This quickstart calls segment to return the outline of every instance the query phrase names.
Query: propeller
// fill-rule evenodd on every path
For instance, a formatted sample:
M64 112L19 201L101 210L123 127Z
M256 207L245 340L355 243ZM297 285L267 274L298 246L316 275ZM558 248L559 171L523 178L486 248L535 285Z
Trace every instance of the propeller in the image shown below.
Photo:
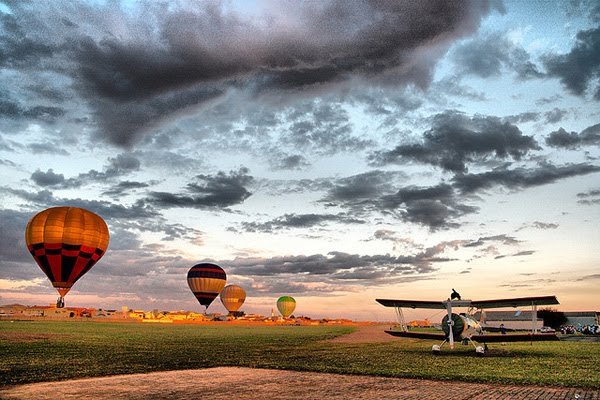
M454 339L453 330L454 322L452 318L452 308L451 301L449 298L447 302L446 301L446 305L448 312L448 318L449 338L449 344L451 349L454 349Z

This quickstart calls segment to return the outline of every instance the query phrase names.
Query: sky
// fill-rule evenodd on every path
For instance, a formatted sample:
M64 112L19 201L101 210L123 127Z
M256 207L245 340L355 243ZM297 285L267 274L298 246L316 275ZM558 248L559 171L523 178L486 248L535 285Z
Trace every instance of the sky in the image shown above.
M296 315L364 320L392 320L394 312L375 303L376 298L444 300L453 288L472 300L556 294L564 311L600 310L600 115L600 5L593 0L545 1L232 1L65 1L0 1L0 303L49 304L58 296L25 247L24 229L31 216L51 206L77 206L95 212L107 221L111 237L107 253L73 288L65 299L68 306L202 311L186 284L187 270L199 262L215 262L227 272L228 283L243 286L248 296L242 311L269 315L278 296L289 295L297 299ZM208 311L225 311L217 299Z

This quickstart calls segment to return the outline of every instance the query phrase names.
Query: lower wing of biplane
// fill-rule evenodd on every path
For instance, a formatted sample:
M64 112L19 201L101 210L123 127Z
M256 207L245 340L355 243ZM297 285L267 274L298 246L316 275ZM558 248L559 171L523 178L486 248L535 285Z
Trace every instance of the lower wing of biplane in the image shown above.
M555 296L540 296L538 297L527 297L480 301L470 300L448 300L440 301L376 299L382 305L395 308L400 325L399 329L384 331L390 335L417 339L442 340L441 345L434 345L432 349L435 353L439 352L444 344L448 343L450 348L454 348L455 340L473 344L478 354L484 353L488 343L530 341L550 341L559 340L555 333L536 333L537 305L549 305L560 304ZM530 333L522 334L485 334L481 323L475 320L472 315L475 311L494 308L517 307L522 306L532 306L532 329ZM447 313L441 321L442 333L423 332L409 331L403 316L402 308L446 309ZM466 313L457 314L452 312L453 307L466 307L470 310ZM484 346L477 345L482 342Z

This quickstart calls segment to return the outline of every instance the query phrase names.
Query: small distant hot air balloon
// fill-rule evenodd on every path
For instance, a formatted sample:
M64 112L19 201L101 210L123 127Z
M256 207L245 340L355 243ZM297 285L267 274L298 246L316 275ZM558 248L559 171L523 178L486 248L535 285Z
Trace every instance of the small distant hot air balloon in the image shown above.
M231 314L239 310L243 304L246 298L246 293L243 288L237 285L226 285L220 293L220 299L224 306L228 311Z
M217 265L209 263L202 263L194 266L188 271L187 278L188 285L201 305L205 306L205 312L208 307L219 294L225 285L226 281L226 274L224 270Z
M277 301L277 307L283 318L287 318L292 314L295 309L296 305L296 303L295 299L289 296L281 296Z
M107 225L101 217L87 210L75 207L53 207L36 214L27 224L25 235L27 247L37 263L50 280L60 295L56 307L64 307L64 298L76 281L92 268L97 261L104 255L109 243L109 233Z

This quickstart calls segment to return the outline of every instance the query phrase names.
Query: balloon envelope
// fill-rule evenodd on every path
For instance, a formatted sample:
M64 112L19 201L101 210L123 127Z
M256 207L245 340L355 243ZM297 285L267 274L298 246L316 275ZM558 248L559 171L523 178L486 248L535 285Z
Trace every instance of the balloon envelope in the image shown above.
M296 302L295 299L289 296L281 296L277 301L277 307L279 311L284 318L288 318L293 312L294 311L296 306Z
M202 263L194 266L188 271L187 280L189 286L199 303L207 308L219 294L225 285L226 281L226 274L224 270L217 265L209 263Z
M237 285L226 285L220 293L220 297L221 301L230 314L231 313L238 311L243 304L246 298L246 293L243 288Z
M50 280L59 293L63 297L67 294L75 282L91 269L98 260L104 255L109 243L109 233L107 225L101 217L87 210L75 207L53 207L45 210L35 215L27 224L25 235L27 247L37 263Z

